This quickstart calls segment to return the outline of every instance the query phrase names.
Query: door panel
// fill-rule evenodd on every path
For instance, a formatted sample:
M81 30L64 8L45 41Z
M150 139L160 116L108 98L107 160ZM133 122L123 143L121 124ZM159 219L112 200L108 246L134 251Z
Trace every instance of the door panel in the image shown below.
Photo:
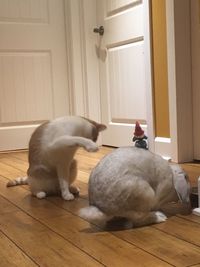
M53 118L69 114L67 71L67 65L65 35L64 1L60 0L0 0L0 36L1 40L0 45L0 150L17 149L27 148L28 143L31 133L40 123Z
M108 0L106 4L107 4L107 11L108 15L114 14L125 9L127 9L127 7L130 7L137 4L139 2L141 2L141 0Z
M47 23L49 18L48 13L48 0L1 0L0 3L0 21L15 22L16 22L23 23L21 22L30 23Z
M1 106L1 123L25 122L38 121L53 117L53 109L52 102L53 96L51 80L50 55L48 52L29 53L17 52L14 53L10 52L0 52L0 73L1 71L0 80L1 87L0 94L0 99L2 99Z
M143 26L143 7L140 3L140 5L129 8L128 6L123 12L120 12L112 16L109 15L109 12L106 12L104 21L105 25L105 33L104 38L106 43L106 47L108 48L113 47L120 45L136 42L139 40L143 40L144 31Z
M98 0L98 11L100 9L99 24L104 26L105 32L103 36L99 38L100 72L102 104L102 119L104 123L108 125L108 129L102 135L102 140L104 145L118 146L129 145L132 143L132 139L134 128L134 123L139 120L144 130L147 131L147 116L146 91L147 93L146 83L144 51L145 50L144 39L144 3L141 1L106 1Z
M137 42L126 45L119 46L114 48L108 49L108 68L109 82L108 89L110 101L109 100L110 106L110 120L113 122L123 122L121 123L133 122L133 118L142 121L146 118L146 111L144 90L136 90L139 88L145 88L145 84L143 75L144 71L143 58L143 46L142 42ZM138 58L137 62L132 59Z

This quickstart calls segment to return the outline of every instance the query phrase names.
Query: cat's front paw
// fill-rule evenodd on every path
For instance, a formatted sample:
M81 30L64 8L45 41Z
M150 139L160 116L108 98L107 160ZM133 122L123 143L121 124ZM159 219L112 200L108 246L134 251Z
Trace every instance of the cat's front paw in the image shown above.
M69 201L74 199L74 195L69 192L64 192L63 194L62 192L62 197L64 200L68 200Z
M88 152L94 152L98 151L99 148L98 148L97 144L92 141L90 143L89 141L85 148Z

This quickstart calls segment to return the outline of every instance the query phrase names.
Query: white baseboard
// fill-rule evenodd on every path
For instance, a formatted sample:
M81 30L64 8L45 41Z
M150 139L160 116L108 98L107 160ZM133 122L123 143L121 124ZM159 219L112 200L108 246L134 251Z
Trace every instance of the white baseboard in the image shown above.
M169 160L171 159L171 140L170 138L156 137L155 140L155 153L161 155L164 159Z
M30 137L33 132L39 125L40 124L36 124L32 125L14 126L0 127L0 141L1 139L0 146L0 151L4 151L22 149L27 149L30 138Z
M192 214L199 216L200 216L200 208L196 208L192 210Z

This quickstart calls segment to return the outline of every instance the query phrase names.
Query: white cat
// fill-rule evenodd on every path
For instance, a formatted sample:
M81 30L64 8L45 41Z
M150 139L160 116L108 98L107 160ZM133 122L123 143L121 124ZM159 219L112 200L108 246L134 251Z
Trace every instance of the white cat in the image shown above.
M13 181L8 182L7 187L22 184L29 184L32 194L39 198L43 198L47 195L61 193L63 199L68 200L74 199L74 194L78 193L80 190L72 185L77 175L77 163L74 157L78 147L82 147L89 152L94 152L98 150L98 147L95 142L97 140L99 132L105 130L106 126L85 118L73 116L69 116L56 119L41 125L35 130L31 137L29 144L29 167L27 173L27 177L18 178Z

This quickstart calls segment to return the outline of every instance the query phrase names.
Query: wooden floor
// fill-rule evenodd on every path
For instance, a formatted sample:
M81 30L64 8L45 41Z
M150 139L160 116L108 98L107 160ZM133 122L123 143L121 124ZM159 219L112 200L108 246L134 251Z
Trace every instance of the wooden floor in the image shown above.
M26 175L27 163L27 152L0 154L0 267L23 267L42 266L49 267L53 266L60 267L105 266L118 267L137 266L135 267L145 266L149 267L170 266L200 266L200 217L189 215L186 216L178 215L170 217L165 223L134 229L129 229L115 228L105 231L96 226L91 227L89 223L78 216L78 211L80 208L88 205L87 194L87 182L90 171L103 156L112 150L103 146L98 153L88 153L80 150L76 157L79 162L79 173L77 183L81 190L80 197L72 201L68 202L63 200L59 197L50 197L46 199L39 200L31 196L27 186L19 186L10 188L6 188L7 180ZM200 168L198 165L186 164L185 167L191 173L193 185L200 172Z

